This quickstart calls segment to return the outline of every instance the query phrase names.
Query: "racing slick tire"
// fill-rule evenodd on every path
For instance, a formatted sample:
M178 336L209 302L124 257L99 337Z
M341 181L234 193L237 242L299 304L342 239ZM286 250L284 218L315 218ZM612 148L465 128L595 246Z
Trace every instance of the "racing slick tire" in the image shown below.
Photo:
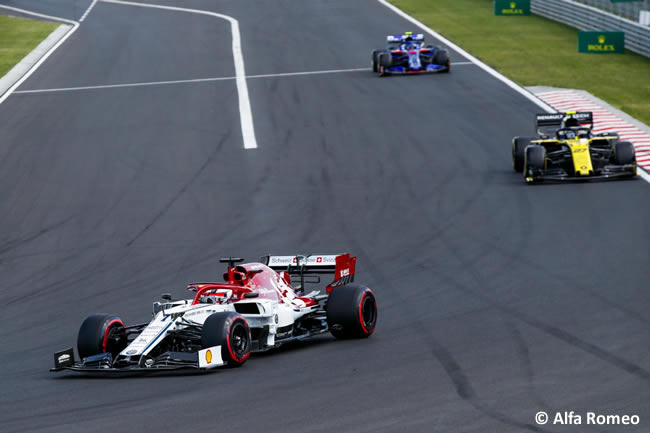
M379 70L379 61L378 57L382 50L374 50L372 53L372 71L376 74Z
M528 145L525 150L524 167L523 171L526 181L530 183L539 180L535 178L535 172L538 170L545 170L546 150L542 145Z
M122 351L127 345L127 334L124 324L120 318L114 315L102 314L95 314L88 317L83 321L78 333L77 344L77 348L79 356L82 360L90 356L108 352L114 357Z
M447 50L436 46L436 53L435 51L433 62L434 64L443 65L447 67L440 72L446 73L450 71L450 62L449 55Z
M378 71L380 76L384 76L387 75L387 69L392 66L392 53L385 51L378 53Z
M525 151L526 147L531 144L530 143L532 139L531 137L514 137L512 143L512 162L513 168L515 172L523 172L524 167Z
M635 152L633 144L630 142L624 141L620 141L615 143L614 148L614 155L615 163L621 165L633 164L635 161Z
M335 287L329 295L326 308L328 326L333 336L340 339L351 338L362 338L369 337L373 332L375 328L377 320L377 304L376 299L372 291L368 288L364 286L355 284L348 284L343 286Z
M203 325L201 336L201 341L203 348L207 348L215 346L221 346L221 356L228 366L233 367L238 367L244 364L250 355L251 345L251 334L249 326L246 320L239 314L232 312L218 312L210 315L206 320Z
M529 184L540 181L535 177L536 171L546 169L546 147L534 144L526 148L524 160L524 178Z

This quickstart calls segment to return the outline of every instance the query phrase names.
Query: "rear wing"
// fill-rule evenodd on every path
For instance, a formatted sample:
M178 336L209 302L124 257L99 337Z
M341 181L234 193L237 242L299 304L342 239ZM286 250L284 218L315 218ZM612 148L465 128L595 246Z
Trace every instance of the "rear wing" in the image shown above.
M335 255L310 255L278 256L270 255L262 257L262 262L269 267L277 272L286 272L290 275L299 275L301 279L301 283L304 287L304 275L329 274L334 274L334 279L327 287L327 294L335 287L346 284L351 283L354 279L356 263L356 257L352 257L349 253Z
M418 34L408 33L408 32L402 35L388 35L386 39L388 44L389 43L398 43L403 41L410 37L413 41L424 41L424 34Z
M571 111L573 112L544 113L536 115L536 129L538 134L542 135L546 132L552 129L556 130L560 128L569 127L582 127L586 126L591 129L593 126L593 116L592 112L581 112Z

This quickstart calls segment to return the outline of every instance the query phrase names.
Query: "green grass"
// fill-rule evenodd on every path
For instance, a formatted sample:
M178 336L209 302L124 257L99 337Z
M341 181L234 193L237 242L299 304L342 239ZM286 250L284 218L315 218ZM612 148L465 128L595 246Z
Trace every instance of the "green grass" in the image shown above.
M32 50L54 30L58 27L58 24L54 23L16 18L0 15L0 77L4 76L8 71Z
M493 15L493 0L390 0L393 4L415 17L497 70L523 86L539 85L586 90L643 122L650 125L650 59L628 51L624 54L578 54L577 49L578 30L538 16L498 17Z

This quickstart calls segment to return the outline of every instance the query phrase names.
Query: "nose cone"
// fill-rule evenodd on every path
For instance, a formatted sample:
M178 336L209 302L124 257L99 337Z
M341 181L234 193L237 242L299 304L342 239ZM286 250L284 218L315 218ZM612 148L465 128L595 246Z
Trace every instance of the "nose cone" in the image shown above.
M593 167L589 150L588 139L586 144L579 144L575 145L571 148L573 159L575 175L578 176L590 176L593 172Z

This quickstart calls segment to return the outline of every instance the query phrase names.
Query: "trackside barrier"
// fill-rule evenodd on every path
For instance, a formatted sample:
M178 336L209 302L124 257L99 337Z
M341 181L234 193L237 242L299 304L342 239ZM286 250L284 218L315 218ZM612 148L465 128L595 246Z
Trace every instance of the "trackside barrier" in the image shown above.
M650 58L650 27L643 26L637 23L590 6L571 0L531 0L531 9L532 13L570 26L582 30L607 31L623 31L625 35L625 48L629 50Z
M639 18L640 12L644 10L650 10L650 0L620 0L616 1L608 0L575 0L578 2L583 3L628 19L638 22Z

